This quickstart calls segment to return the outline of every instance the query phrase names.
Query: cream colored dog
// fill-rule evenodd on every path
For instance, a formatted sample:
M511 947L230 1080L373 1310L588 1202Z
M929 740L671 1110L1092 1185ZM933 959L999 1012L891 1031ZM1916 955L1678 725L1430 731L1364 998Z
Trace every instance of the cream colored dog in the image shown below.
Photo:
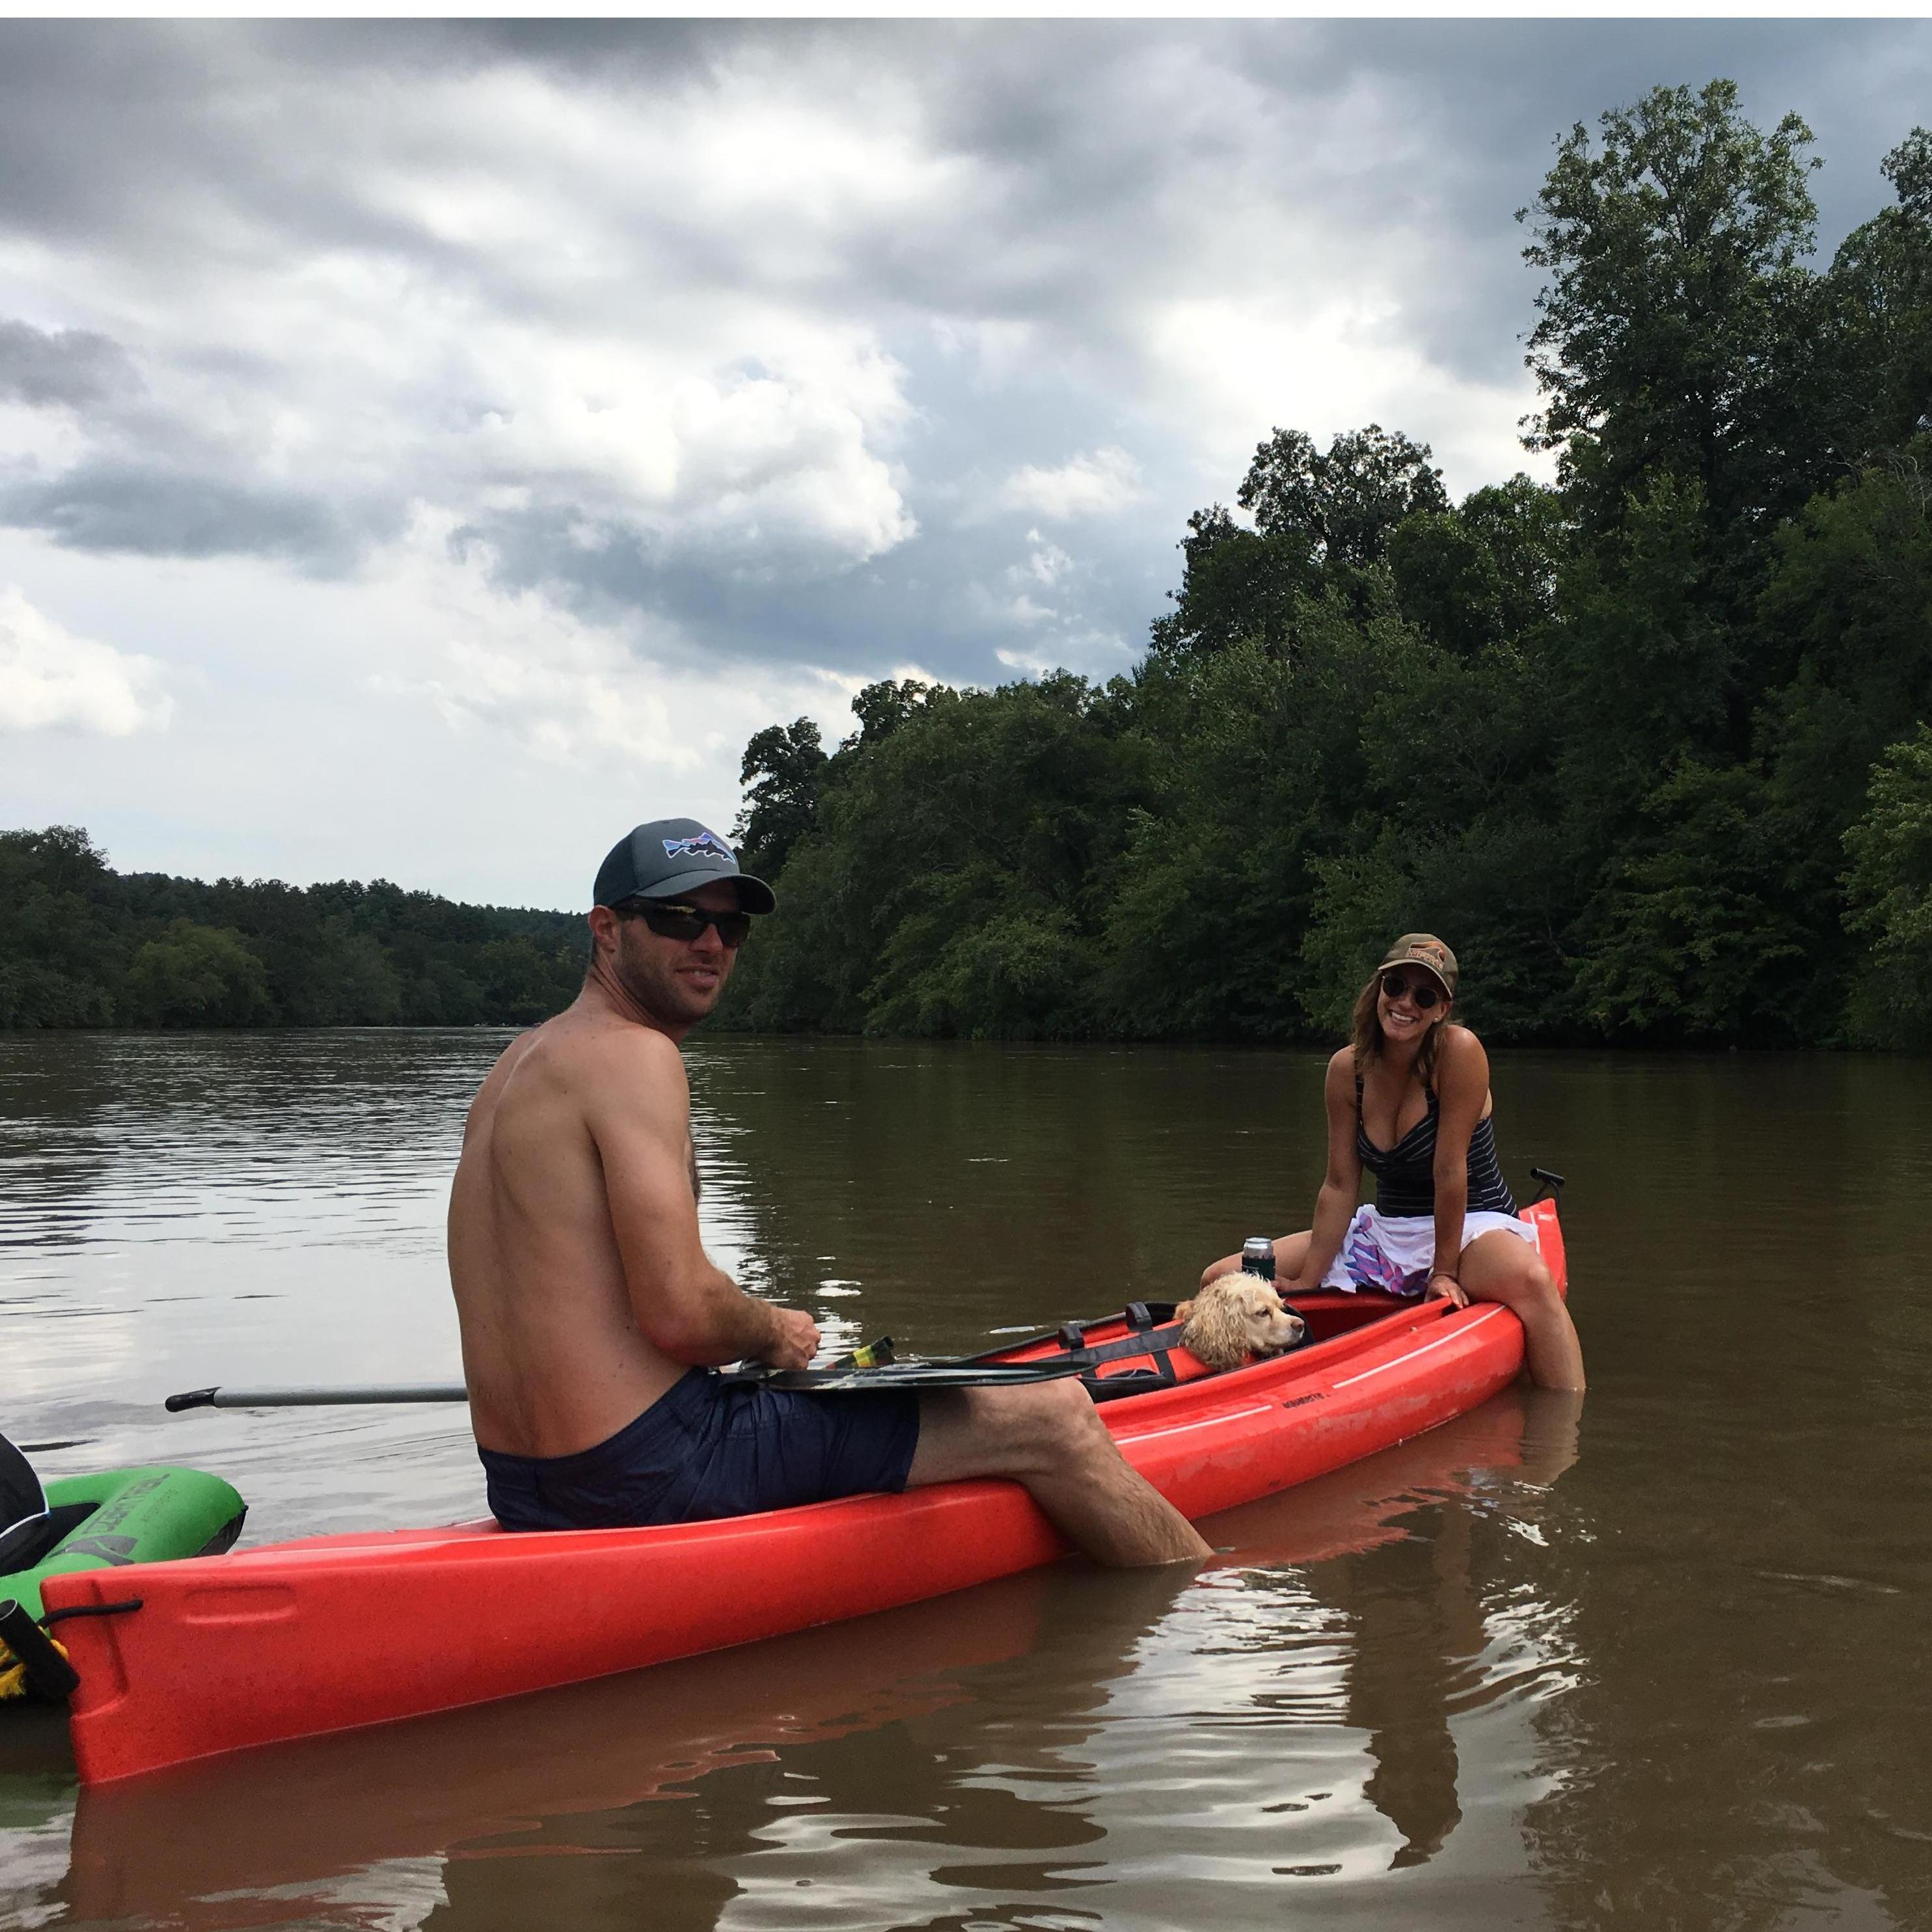
M1180 1343L1210 1367L1220 1371L1241 1366L1251 1356L1274 1354L1296 1346L1306 1334L1306 1322L1283 1306L1275 1286L1255 1274L1244 1272L1223 1275L1202 1288L1192 1300L1178 1304L1174 1315L1184 1323Z

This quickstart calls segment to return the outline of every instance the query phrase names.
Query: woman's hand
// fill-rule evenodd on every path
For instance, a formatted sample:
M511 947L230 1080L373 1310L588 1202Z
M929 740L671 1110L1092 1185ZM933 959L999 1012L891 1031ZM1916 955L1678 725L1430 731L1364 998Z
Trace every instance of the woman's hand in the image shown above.
M1465 1308L1469 1306L1469 1297L1455 1276L1438 1271L1430 1275L1426 1287L1426 1297L1430 1299L1441 1298L1448 1300L1455 1308Z

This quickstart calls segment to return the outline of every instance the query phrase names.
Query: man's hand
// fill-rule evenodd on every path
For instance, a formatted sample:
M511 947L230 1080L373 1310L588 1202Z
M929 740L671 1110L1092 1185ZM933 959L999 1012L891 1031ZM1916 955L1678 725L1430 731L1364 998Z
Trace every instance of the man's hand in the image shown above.
M760 1358L766 1365L779 1370L800 1370L808 1366L820 1348L820 1332L815 1322L802 1311L773 1307L770 1311L774 1322L775 1336L761 1351Z

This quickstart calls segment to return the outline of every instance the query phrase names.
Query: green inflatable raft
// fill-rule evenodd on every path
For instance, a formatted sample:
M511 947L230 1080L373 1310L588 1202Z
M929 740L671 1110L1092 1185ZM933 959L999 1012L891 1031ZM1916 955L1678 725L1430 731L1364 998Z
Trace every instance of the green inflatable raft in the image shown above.
M48 1576L80 1570L118 1568L156 1561L218 1553L232 1546L242 1528L246 1507L236 1490L221 1478L174 1466L125 1468L51 1480L43 1489L24 1458L4 1437L0 1437L0 1701L26 1694L36 1688L4 1635L8 1622L38 1656L45 1654L19 1615L44 1628L40 1586Z

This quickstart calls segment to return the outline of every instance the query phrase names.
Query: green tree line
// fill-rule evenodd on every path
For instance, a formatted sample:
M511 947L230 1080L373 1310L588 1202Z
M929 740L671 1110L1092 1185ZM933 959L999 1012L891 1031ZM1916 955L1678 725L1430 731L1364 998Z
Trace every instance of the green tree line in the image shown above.
M744 753L743 860L776 882L784 909L747 946L725 1010L741 1026L1004 1037L1285 1038L1334 1033L1387 940L1416 927L1441 932L1460 952L1470 1018L1500 1040L1925 1046L1932 1032L1918 989L1932 924L1932 135L1914 130L1883 164L1894 200L1816 263L1810 134L1796 115L1761 129L1721 80L1653 93L1569 133L1523 222L1526 258L1544 277L1527 346L1541 398L1524 441L1555 456L1553 486L1519 475L1451 502L1425 446L1373 424L1328 444L1280 428L1260 444L1234 499L1196 512L1180 539L1180 583L1133 674L1098 685L1064 672L991 691L880 682L855 700L857 729L829 754L809 719L760 731Z
M210 884L155 874L116 874L83 830L58 826L0 833L0 1028L294 1026L530 1024L557 1010L574 997L583 976L586 944L581 915L466 905L380 881L341 881L302 889L274 881L226 879Z

